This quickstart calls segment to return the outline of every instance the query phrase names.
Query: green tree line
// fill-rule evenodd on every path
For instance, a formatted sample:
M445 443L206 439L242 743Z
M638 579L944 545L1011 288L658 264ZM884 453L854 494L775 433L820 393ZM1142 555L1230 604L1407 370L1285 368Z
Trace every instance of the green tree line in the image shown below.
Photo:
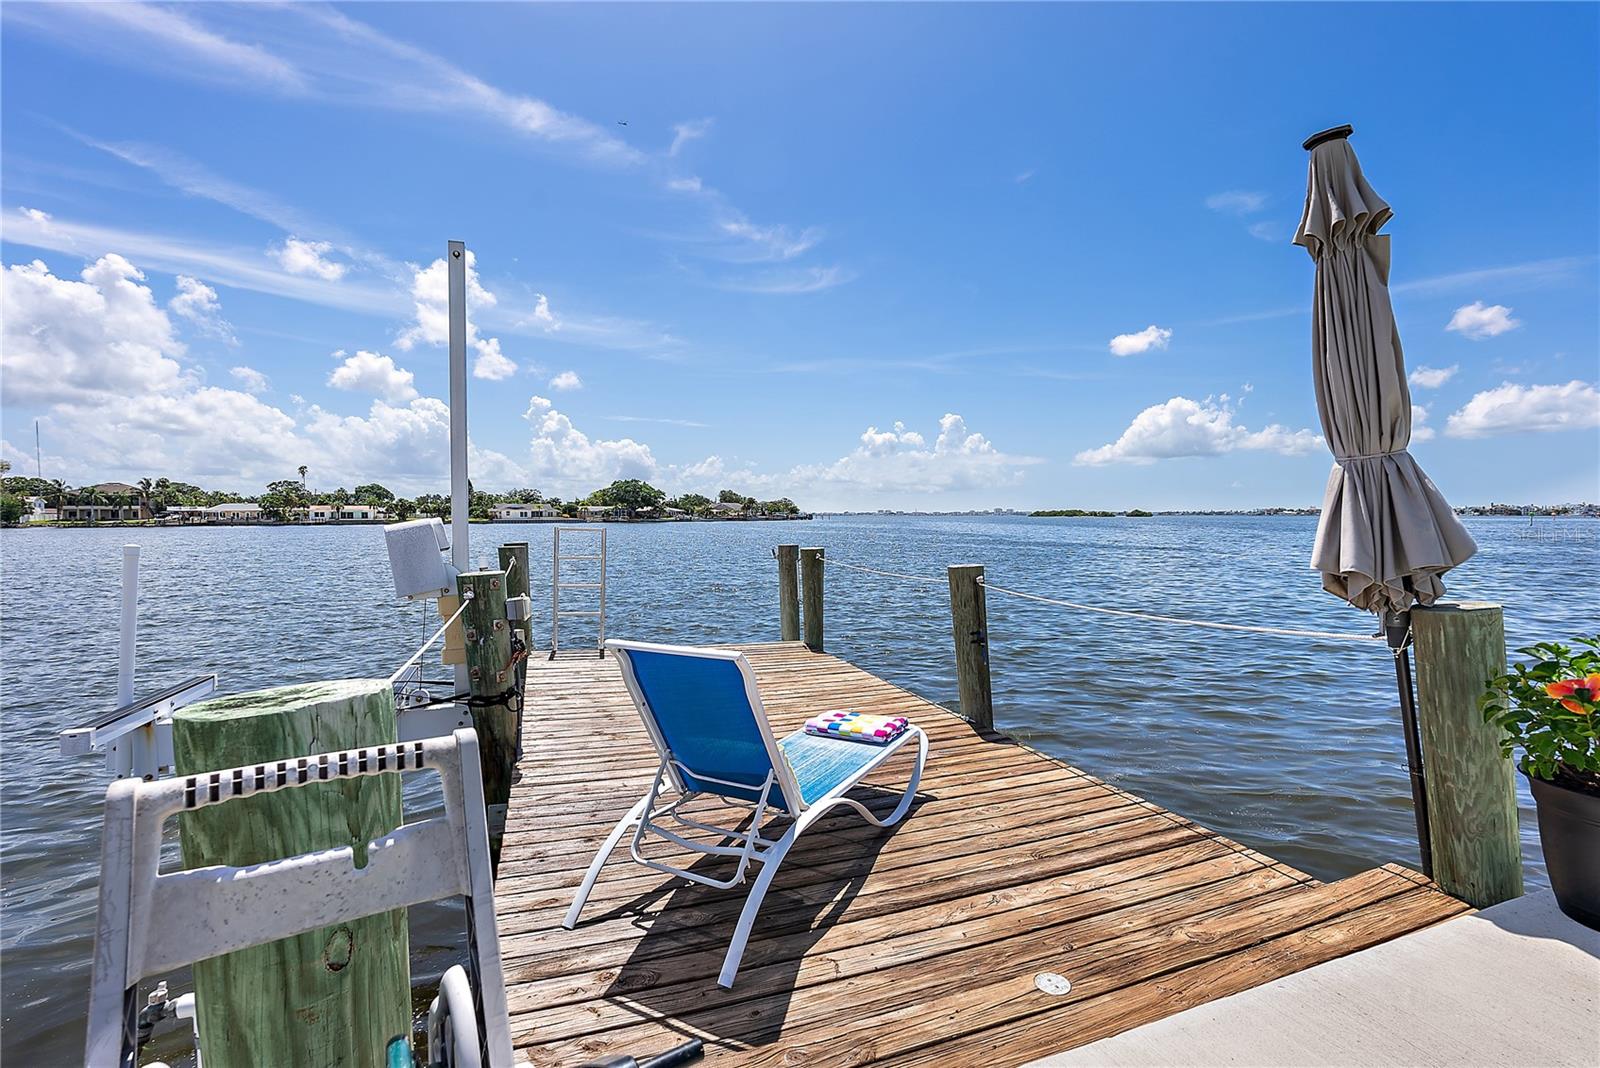
M227 503L257 503L268 518L287 520L314 505L342 506L356 504L380 507L391 517L402 521L416 516L449 517L451 507L449 494L429 493L406 499L377 482L326 491L311 491L306 482L308 467L297 468L299 477L271 481L260 495L250 497L165 478L142 478L129 493L107 493L92 485L74 487L63 481L10 475L10 463L0 460L0 523L15 524L27 510L23 498L40 497L56 511L70 504L142 507L157 518L173 507L207 507ZM477 519L490 519L494 505L504 502L546 505L563 515L576 516L584 505L615 508L629 515L664 514L669 507L691 516L737 514L760 515L796 515L801 509L788 497L765 501L724 488L715 500L693 492L674 497L642 480L625 478L572 501L543 495L537 488L523 487L499 493L479 490L469 482L469 517Z

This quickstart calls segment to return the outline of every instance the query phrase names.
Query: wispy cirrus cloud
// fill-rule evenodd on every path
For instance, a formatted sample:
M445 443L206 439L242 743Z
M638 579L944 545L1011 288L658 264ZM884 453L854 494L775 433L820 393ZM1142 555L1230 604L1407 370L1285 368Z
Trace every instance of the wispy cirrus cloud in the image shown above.
M666 155L673 157L677 156L684 146L691 142L706 137L714 123L710 117L701 119L678 123L673 126L674 137Z
M208 199L287 232L327 232L327 228L280 198L261 190L219 176L204 165L182 154L158 145L129 141L103 141L64 125L65 132L82 143L150 173L165 184L192 196Z
M1489 284L1510 288L1529 289L1571 281L1584 268L1593 270L1598 257L1587 255L1550 258L1500 266L1426 276L1391 283L1390 293L1413 293L1425 295L1444 295ZM1206 325L1227 325L1310 314L1310 303L1305 303L1226 316L1206 321Z
M840 265L824 267L810 267L768 272L748 276L724 278L715 283L718 288L736 292L782 295L812 293L828 289L849 282L855 275Z
M676 426L688 428L708 428L710 424L693 420L677 418L628 415L611 415L604 417L607 421L629 423L647 423Z
M403 290L387 283L348 280L334 287L319 280L289 273L269 258L265 251L141 231L76 222L23 207L8 217L5 232L7 242L94 259L113 248L149 268L173 274L188 274L227 286L297 300L313 305L377 315L405 315L409 306Z
M225 81L240 90L304 96L332 104L476 119L587 163L636 171L665 192L696 197L708 207L710 235L689 239L714 257L736 262L786 261L808 252L823 236L817 227L756 222L700 176L677 174L669 162L688 143L708 133L711 119L678 123L671 147L652 154L636 148L606 126L564 110L538 96L501 89L425 49L389 35L330 6L308 3L287 5L194 5L180 11L136 4L5 5L5 19L75 47L174 77ZM251 210L270 212L285 231L330 236L258 203ZM230 197L236 193L204 180L189 183ZM126 47L136 37L138 48Z
M293 62L257 44L243 41L193 19L193 11L141 3L117 3L113 4L5 5L5 21L51 35L81 48L147 67L181 62L185 76L210 81L247 81L255 88L300 96L312 89L312 78Z
M1234 190L1212 194L1205 199L1206 206L1213 211L1231 214L1241 215L1253 213L1262 209L1268 201L1268 195L1261 192L1240 190Z

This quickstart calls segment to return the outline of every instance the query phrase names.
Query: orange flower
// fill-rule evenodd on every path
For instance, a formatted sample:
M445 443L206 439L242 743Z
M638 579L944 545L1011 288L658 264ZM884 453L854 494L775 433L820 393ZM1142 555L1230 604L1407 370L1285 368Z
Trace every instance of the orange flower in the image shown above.
M1600 673L1583 677L1579 677L1546 684L1544 688L1549 696L1560 701L1563 706L1575 714L1586 715L1592 713L1594 705L1600 701Z

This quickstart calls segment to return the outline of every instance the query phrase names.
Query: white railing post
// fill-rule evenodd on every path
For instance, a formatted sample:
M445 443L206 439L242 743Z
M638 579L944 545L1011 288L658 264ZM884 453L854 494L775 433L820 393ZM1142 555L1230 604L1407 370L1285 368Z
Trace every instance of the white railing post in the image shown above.
M135 660L138 605L138 585L140 548L137 544L123 545L122 557L117 707L124 707L132 703L134 698ZM130 776L135 765L135 749L140 747L141 739L138 732L122 737L107 748L106 757L108 770L116 777Z
M472 571L469 538L469 515L470 505L467 457L467 375L466 352L467 328L465 300L466 296L466 252L464 242L451 240L447 243L448 317L448 359L450 426L451 515L451 548L453 565L459 574ZM455 666L456 692L464 692L468 686L467 667L462 663Z

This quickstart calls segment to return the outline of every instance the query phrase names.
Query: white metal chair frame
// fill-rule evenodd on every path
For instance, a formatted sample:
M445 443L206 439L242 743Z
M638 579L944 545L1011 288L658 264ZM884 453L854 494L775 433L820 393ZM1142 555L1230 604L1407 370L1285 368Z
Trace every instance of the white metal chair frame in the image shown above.
M478 743L473 730L460 728L452 736L344 751L149 782L127 779L114 782L107 791L102 846L102 869L85 1057L90 1068L134 1065L138 985L142 979L194 962L356 918L458 895L466 900L474 1025L459 1018L451 1030L482 1042L476 1050L455 1049L463 1063L483 1062L496 1068L513 1064L506 996L498 942ZM243 797L345 778L426 770L440 775L445 815L406 824L366 844L366 866L356 868L352 847L345 846L242 867L220 865L165 873L159 871L163 825L170 816Z
M639 864L710 887L724 890L743 883L750 862L762 865L739 917L717 981L721 987L731 988L762 901L788 851L805 830L834 807L847 805L875 826L888 827L898 823L908 811L916 793L928 754L927 734L913 725L856 771L811 804L805 804L793 772L770 727L751 666L742 653L736 651L613 640L606 641L606 647L616 652L623 678L661 760L649 791L618 821L597 852L564 919L563 927L573 929L605 862L631 828L630 856ZM734 662L740 671L749 705L762 729L762 737L773 770L760 786L717 779L686 766L671 752L650 713L627 653L631 650L703 657ZM881 819L847 792L914 738L918 748L908 785L892 813ZM711 794L729 806L753 808L746 830L727 828L691 819L677 811L679 806L703 794L686 786L684 773L700 781L760 792L753 803ZM643 856L640 848L647 832L682 847L706 855L739 857L737 870L723 881ZM680 823L744 843L739 846L715 845L685 839L654 822L669 815ZM760 834L775 789L793 821L775 841ZM663 789L678 796L663 808L655 808ZM840 745L866 745L840 739Z

